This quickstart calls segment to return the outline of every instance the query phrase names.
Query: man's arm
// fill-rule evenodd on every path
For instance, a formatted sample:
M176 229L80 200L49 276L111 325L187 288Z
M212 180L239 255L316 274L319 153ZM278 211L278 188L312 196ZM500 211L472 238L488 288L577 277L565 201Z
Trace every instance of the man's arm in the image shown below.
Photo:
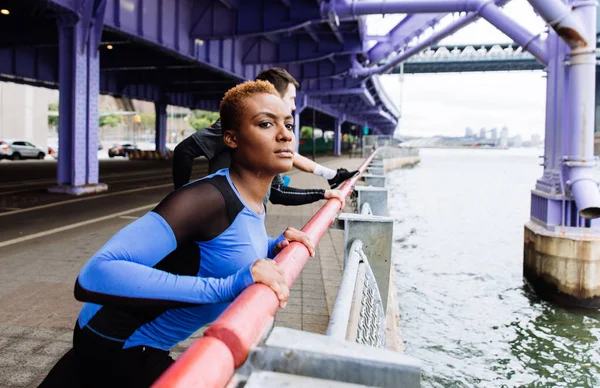
M321 189L302 189L279 185L271 185L270 198L271 203L280 205L291 206L295 206L313 203L319 200L325 199L325 190Z
M314 172L317 165L315 162L303 156L296 152L294 154L294 159L293 163L294 167L295 167L302 171L312 173Z
M194 158L205 155L197 143L193 138L194 135L191 135L178 144L174 150L173 159L173 178L174 188L177 189L187 184L190 180Z
M329 181L335 178L338 174L337 170L333 170L317 163L303 156L296 152L294 155L294 167L298 168L299 170L315 174L321 176Z
M193 160L200 156L204 156L210 160L214 158L217 154L222 153L225 148L222 138L222 132L219 118L213 125L191 135L185 139L175 148L173 158L173 178L175 190L186 184L190 181L193 164Z

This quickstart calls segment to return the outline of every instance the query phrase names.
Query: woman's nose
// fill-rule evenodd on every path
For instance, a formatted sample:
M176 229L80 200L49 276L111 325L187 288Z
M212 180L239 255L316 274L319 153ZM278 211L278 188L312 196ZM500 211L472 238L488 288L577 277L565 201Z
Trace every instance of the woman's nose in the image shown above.
M279 127L278 138L279 141L284 141L288 142L292 140L293 138L293 132L286 128L284 124Z

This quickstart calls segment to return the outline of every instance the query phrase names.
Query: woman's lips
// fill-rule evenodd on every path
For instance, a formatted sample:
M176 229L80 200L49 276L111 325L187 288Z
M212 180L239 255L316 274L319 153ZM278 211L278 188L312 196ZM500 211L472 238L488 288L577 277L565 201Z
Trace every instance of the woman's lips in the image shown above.
M278 157L285 158L293 158L294 154L292 150L287 148L285 149L280 149L275 152Z

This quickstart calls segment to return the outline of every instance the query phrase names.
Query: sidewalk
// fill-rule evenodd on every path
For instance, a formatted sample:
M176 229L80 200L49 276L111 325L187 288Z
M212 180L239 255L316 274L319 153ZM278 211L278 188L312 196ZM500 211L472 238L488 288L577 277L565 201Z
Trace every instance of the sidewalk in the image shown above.
M140 216L145 212L141 212L50 236L38 238L27 243L4 247L0 259L0 354L0 387L6 388L21 387L36 387L56 361L71 347L72 329L81 305L73 297L73 286L79 270L92 254L118 230L131 222L135 216ZM317 248L316 257L311 259L294 285L287 308L277 313L275 324L320 333L325 332L341 277L343 261L343 231L330 230L324 236ZM273 237L290 226L300 229L326 201L320 201L313 204L296 207L268 206L267 230ZM328 188L326 180L314 175L294 171L287 175L291 176L291 186L303 188ZM343 167L355 170L363 160L344 157L319 158L319 162L332 168ZM176 346L172 356L177 357L193 339Z

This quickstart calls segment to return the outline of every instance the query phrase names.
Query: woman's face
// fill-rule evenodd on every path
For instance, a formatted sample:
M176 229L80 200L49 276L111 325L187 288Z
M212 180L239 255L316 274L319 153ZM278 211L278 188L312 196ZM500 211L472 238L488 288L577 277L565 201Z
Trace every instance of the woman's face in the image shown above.
M289 107L277 96L260 92L245 99L245 108L240 119L240 128L236 131L227 131L224 139L229 146L235 149L234 157L236 163L241 164L257 172L261 172L272 175L288 171L292 168L294 155L294 131L293 119Z

